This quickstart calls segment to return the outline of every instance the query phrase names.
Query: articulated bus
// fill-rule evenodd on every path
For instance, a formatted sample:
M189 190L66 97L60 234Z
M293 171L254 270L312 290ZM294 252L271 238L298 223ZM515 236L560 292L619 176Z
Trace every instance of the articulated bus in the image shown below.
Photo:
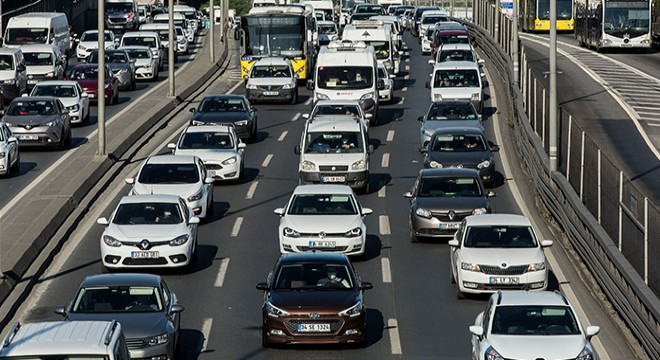
M291 62L293 68L299 79L308 79L313 70L313 61L314 49L313 34L316 28L313 12L307 8L300 6L289 5L287 6L269 6L252 8L248 14L241 17L240 33L241 43L241 76L246 80L253 65L259 58L275 56L287 57Z
M597 50L608 48L634 48L641 49L650 48L652 44L650 21L651 15L651 0L635 0L631 1L611 0L576 0L576 19L575 36L581 46L593 47Z
M550 0L519 0L519 20L522 30L528 32L549 32L550 28ZM572 32L574 29L573 0L556 0L556 19L557 17L556 28L558 32Z

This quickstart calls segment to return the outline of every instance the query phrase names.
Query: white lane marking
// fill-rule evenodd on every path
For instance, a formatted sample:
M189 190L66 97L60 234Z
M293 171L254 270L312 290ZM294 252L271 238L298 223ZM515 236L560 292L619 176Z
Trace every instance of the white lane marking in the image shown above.
M288 133L289 132L285 130L285 132L284 130L280 136L277 141L280 142L284 140Z
M297 121L301 115L301 113L296 113L292 119L290 120L293 121Z
M406 65L405 68L406 71L410 70L410 66L408 65Z
M408 87L403 87L401 90L404 92L406 92L408 89Z
M216 278L214 286L217 287L222 287L224 282L225 277L227 272L228 266L230 259L228 258L224 258L220 260L220 265L218 274Z
M241 227L243 221L243 217L238 217L235 222L230 235L232 237L237 237Z
M395 133L395 131L393 130L389 130L387 134L386 141L390 142L393 141Z
M201 352L203 352L207 350L208 342L213 321L213 319L211 318L205 318L201 330L204 337Z
M546 251L546 258L560 285L561 291L566 295L570 302L574 307L579 318L586 319L589 324L590 322L588 318L580 306L577 298L571 288L570 284L566 283L566 279L561 268L551 250ZM504 185L509 188L514 199L523 213L530 221L535 229L539 229L543 239L549 239L553 238L549 234L543 233L543 230L531 215L532 213L523 198L518 186L514 186L512 181L506 181ZM515 182L515 177L512 177L513 173L506 151L499 152L501 159L503 174L505 179L513 178ZM500 144L503 143L502 134L498 113L496 112L493 116L494 131L496 139L496 143ZM607 359L611 359L600 341L591 341L600 358ZM492 105L498 103L496 92L490 92ZM487 71L486 74L489 83L492 83L492 79ZM599 340L595 337L591 339Z
M243 80L241 80L237 82L231 89L226 92L229 93L233 93L233 91L237 89L239 86L243 84Z
M309 99L303 104L307 105L310 105L312 101L312 97L307 98Z
M401 100L397 103L399 104L403 104L405 100L405 97L402 96L400 99Z
M383 257L382 256L381 261L382 279L383 283L391 283L392 281L391 270L390 265L390 261L388 257Z
M378 197L381 198L385 198L386 196L386 186L382 186L380 190L379 188L378 195Z
M381 167L385 168L389 167L389 162L390 154L388 153L384 153L382 157Z
M397 355L402 354L402 349L399 334L398 328L398 324L396 319L388 319L387 327L391 345L391 353Z
M380 215L379 218L379 230L381 235L390 235L390 228L389 217L386 215Z
M250 186L247 193L245 198L248 199L252 199L256 190L258 185L258 181L254 181Z
M268 154L264 160L262 164L262 167L267 167L272 159L273 158L273 154Z

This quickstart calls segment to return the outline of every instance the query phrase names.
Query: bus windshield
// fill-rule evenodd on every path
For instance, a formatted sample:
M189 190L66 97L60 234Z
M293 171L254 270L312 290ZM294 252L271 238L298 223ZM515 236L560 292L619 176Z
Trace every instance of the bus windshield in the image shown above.
M618 37L622 37L627 33L631 38L640 36L649 32L649 5L648 1L605 1L605 7L603 19L603 29L606 34L612 35Z
M318 87L324 89L365 89L373 86L373 74L374 70L372 67L364 66L344 66L330 67L322 66L318 68Z
M569 20L573 18L572 11L573 4L572 0L556 0L556 16L557 20ZM550 20L550 15L549 10L550 4L549 0L538 0L538 9L537 18L540 20Z
M260 56L264 55L279 56L303 56L305 38L303 17L285 17L265 16L263 17L256 17L246 18L245 37L245 55L255 55Z

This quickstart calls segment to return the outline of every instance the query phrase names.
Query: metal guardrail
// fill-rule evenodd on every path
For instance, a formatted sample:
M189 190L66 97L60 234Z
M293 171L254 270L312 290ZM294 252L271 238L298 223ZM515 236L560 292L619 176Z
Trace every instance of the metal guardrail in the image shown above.
M525 105L530 106L530 102L526 102L521 90L515 87L513 79L513 67L510 54L511 21L500 15L490 3L482 0L475 3L475 23L465 23L474 35L478 45L494 64L498 74L508 86L508 94L513 101L511 105L505 104L497 104L501 106L511 106L513 111L513 130L516 150L533 181L543 204L562 228L570 242L591 272L612 304L645 350L651 359L660 359L660 301L630 262L623 254L599 221L591 213L569 180L559 171L550 173L549 160L542 138L535 131L530 120L535 114L528 115L525 111ZM537 79L525 77L534 75L520 71L522 84L540 84ZM545 105L538 104L541 112L545 111ZM619 204L621 211L625 211L625 205ZM522 68L527 68L524 63L520 62ZM599 159L601 150L597 149ZM530 111L537 112L533 107Z

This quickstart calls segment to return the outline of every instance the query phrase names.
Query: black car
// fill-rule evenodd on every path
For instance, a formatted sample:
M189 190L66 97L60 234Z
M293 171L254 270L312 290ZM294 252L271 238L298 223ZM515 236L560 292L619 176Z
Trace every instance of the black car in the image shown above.
M486 140L483 130L479 128L448 127L446 128L440 128L435 131L427 147L423 149L426 154L423 165L427 168L443 168L452 167L473 169L477 170L482 181L485 185L489 187L493 186L495 179L495 161L491 153L499 151L499 147Z
M223 94L221 95L208 95L204 97L197 108L191 108L190 111L193 115L189 125L209 125L228 124L234 126L237 134L242 140L255 140L257 131L257 109L251 106L245 95L237 95Z
M324 252L302 252L282 255L269 275L267 281L256 285L257 289L265 292L263 311L262 346L267 347L271 344L363 344L365 340L366 322L366 308L364 304L363 291L374 287L371 283L362 281L345 254Z

